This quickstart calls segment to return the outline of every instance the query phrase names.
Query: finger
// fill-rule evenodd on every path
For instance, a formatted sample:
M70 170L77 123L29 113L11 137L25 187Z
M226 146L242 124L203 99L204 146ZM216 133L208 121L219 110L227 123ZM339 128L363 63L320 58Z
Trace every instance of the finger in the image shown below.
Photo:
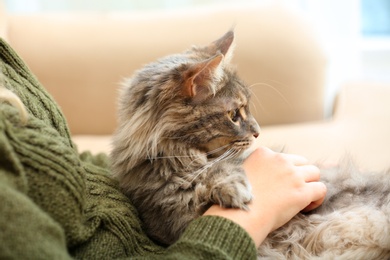
M299 166L299 168L302 174L305 181L306 182L315 182L320 180L320 170L317 166L313 165L305 165L303 166Z
M323 202L325 198L326 192L327 190L325 184L324 184L320 182L309 182L311 183L307 183L307 184L312 191L312 202L310 202L308 206L307 206L301 211L306 212L307 212L312 210L320 206Z
M294 164L295 166L299 166L308 164L309 163L308 159L302 156L293 154L284 154L288 160Z
M323 203L323 199L318 201L312 202L306 207L301 211L305 213L311 211L317 208Z

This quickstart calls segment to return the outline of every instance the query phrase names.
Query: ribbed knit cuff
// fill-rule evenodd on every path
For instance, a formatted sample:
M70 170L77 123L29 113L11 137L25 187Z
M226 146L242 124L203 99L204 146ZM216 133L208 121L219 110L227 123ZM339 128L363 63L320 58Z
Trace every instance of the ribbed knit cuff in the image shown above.
M202 249L207 257L207 247L210 251L210 256L213 255L213 259L257 259L257 252L255 244L247 232L237 224L227 219L216 216L204 216L197 219L190 224L185 231L178 242L179 243L188 243L192 245L194 250L199 250L197 253L200 257Z

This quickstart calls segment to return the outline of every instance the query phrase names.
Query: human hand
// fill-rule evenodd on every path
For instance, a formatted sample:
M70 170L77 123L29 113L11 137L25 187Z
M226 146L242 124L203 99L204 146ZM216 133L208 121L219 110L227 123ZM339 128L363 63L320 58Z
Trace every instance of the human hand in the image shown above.
M274 225L272 230L276 229L288 221L301 210L308 211L318 207L323 202L326 192L326 187L323 183L319 182L320 176L320 171L316 166L308 164L308 160L301 156L289 154L276 153L266 148L259 148L245 161L243 166L247 174L248 179L252 186L252 192L255 198L252 207L259 205L266 207L270 214L274 215Z
M318 207L324 199L326 192L326 188L324 184L319 182L320 172L316 166L308 164L308 160L300 156L280 153L276 153L267 148L261 147L254 151L245 161L243 165L250 183L252 187L253 199L248 205L250 211L246 211L235 209L223 209L218 206L211 207L204 215L218 215L233 220L247 230L254 240L257 246L261 243L269 233L286 223L301 210L308 211Z

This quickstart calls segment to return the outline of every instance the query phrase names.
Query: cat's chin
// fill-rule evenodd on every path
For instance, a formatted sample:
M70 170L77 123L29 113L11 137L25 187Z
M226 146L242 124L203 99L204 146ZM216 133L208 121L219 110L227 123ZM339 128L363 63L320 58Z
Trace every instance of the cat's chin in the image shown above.
M249 157L252 153L253 152L258 148L258 145L256 145L256 142L253 142L252 144L239 155L239 159L244 160Z

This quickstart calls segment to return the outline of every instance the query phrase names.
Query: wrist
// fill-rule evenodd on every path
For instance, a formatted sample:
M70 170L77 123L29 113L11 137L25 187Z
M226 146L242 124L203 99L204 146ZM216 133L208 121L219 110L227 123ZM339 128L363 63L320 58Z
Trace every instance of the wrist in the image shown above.
M214 205L207 210L204 215L211 215L223 217L230 220L234 222L243 228L250 236L258 247L262 242L273 229L273 219L264 214L253 209L249 203L249 210L236 209L232 208L223 208L217 205Z

